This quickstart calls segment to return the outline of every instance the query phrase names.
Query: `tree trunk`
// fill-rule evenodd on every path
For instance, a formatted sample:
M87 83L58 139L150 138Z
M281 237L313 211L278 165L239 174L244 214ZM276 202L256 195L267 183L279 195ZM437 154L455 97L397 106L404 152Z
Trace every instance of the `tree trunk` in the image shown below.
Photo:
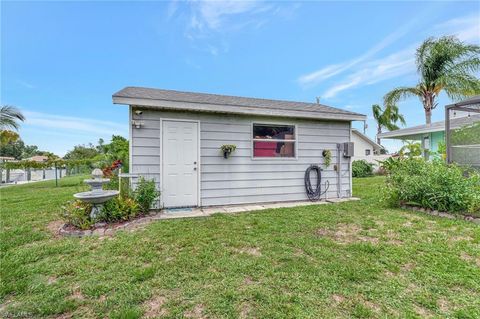
M435 97L434 93L429 92L427 91L424 96L423 99L423 101L425 113L426 124L431 124L431 119L432 111L434 107L434 101Z
M431 120L432 110L430 109L425 109L425 112L426 124L429 124L427 125L431 124Z

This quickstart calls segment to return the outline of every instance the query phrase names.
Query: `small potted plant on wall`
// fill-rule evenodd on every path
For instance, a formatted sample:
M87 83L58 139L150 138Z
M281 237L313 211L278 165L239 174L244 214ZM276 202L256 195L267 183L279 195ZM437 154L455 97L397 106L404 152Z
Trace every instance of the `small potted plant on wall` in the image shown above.
M224 158L227 159L234 150L235 152L236 146L237 145L227 144L221 146L221 150L223 153Z
M332 155L330 150L326 149L324 151L323 149L322 155L324 158L324 164L327 169L331 163L331 157Z

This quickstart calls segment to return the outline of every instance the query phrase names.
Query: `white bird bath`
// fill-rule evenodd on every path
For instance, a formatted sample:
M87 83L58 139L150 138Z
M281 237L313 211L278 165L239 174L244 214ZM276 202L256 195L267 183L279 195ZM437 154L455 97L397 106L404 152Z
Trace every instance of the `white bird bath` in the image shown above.
M102 188L103 184L108 183L110 180L106 178L103 178L103 173L99 168L92 170L92 179L88 179L84 180L85 183L91 186L91 191L83 192L74 194L73 196L81 201L86 202L92 204L92 210L90 216L93 220L97 216L103 206L103 202L104 203L119 194L119 190L103 190Z

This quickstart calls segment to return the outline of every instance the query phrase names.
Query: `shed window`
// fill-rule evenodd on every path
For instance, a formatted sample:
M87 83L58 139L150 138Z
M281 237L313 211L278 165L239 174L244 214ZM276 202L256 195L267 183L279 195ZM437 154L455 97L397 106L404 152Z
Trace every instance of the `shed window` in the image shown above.
M253 124L253 156L257 158L269 158L282 157L291 158L295 157L295 152L296 134L294 125L259 124Z
M371 154L371 150L370 149L366 149L365 151L365 155L368 156Z

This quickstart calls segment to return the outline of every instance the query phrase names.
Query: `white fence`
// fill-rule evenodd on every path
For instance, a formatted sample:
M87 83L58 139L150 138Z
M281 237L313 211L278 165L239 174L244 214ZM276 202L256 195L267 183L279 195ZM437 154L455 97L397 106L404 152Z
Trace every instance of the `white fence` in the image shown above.
M54 167L49 169L32 169L28 170L16 169L12 169L8 170L4 169L0 169L1 179L0 177L1 184L9 184L24 183L33 181L50 180L55 179L55 171ZM66 169L57 168L57 177L60 178L66 176Z

